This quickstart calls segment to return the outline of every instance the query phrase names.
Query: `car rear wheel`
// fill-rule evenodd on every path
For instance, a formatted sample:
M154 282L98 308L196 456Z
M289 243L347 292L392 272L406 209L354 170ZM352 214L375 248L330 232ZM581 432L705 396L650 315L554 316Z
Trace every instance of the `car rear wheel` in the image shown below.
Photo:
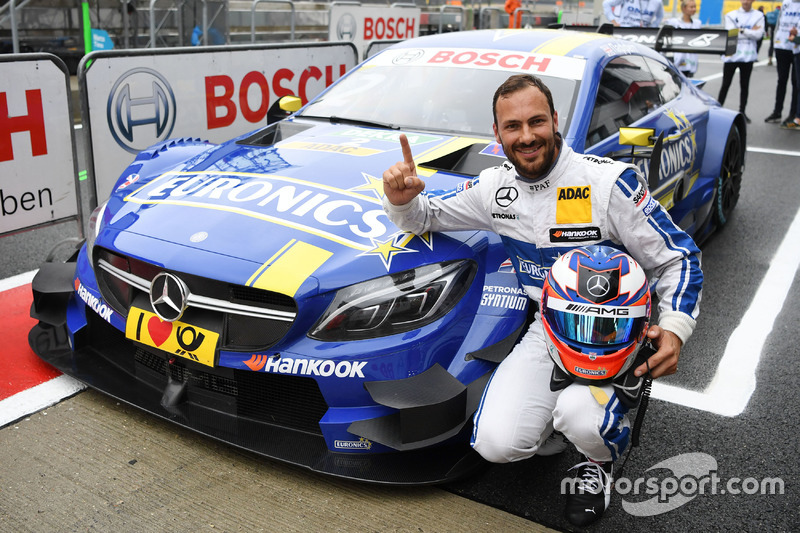
M740 132L737 127L733 126L729 133L726 143L719 175L716 184L716 203L714 213L715 222L719 226L726 225L738 201L740 192L744 160L744 151Z

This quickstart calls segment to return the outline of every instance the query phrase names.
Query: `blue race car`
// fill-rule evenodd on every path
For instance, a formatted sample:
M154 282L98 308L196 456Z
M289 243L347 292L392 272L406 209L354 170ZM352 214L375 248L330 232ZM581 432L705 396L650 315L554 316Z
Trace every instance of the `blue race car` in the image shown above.
M577 151L635 160L648 175L652 193L698 241L727 221L739 195L746 131L742 116L719 106L651 48L615 36L563 30L483 31L451 33L408 40L377 53L289 117L218 146L190 138L169 141L142 152L122 173L110 197L93 212L86 242L67 263L44 263L33 283L35 325L29 344L44 360L100 391L200 433L264 455L337 476L387 483L435 483L465 475L482 462L468 446L471 418L491 372L515 344L533 311L498 236L478 231L414 235L394 228L382 211L382 171L402 158L398 137L403 132L411 142L419 172L432 189L465 188L482 169L503 163L505 155L492 136L492 94L509 75L522 72L538 75L552 88L563 139ZM638 149L620 143L620 127L624 135L639 133ZM279 104L291 110L291 97Z

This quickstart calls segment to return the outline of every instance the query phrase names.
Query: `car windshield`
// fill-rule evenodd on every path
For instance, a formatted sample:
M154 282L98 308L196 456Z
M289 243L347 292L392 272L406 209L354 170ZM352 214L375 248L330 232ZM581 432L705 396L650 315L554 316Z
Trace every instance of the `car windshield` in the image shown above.
M393 65L372 66L368 63L340 81L303 110L301 116L323 118L344 122L353 121L378 127L461 133L484 136L492 136L492 97L498 86L515 72L507 70L497 70L460 67ZM570 113L578 83L574 80L540 76L551 90L559 120L559 131L567 131Z

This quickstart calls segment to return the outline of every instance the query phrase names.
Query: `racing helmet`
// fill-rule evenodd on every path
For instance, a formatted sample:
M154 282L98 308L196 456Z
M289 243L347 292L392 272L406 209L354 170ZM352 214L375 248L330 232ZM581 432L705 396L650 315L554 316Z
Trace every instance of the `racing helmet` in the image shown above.
M648 281L642 267L628 254L607 246L593 245L574 249L556 259L545 280L541 300L541 315L548 351L555 364L575 382L598 385L606 384L629 369L646 338L651 308L651 299Z

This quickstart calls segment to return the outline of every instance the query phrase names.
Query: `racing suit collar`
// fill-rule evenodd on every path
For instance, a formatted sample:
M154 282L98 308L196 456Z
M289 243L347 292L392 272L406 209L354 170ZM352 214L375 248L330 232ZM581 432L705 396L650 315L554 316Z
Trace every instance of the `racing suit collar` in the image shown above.
M540 182L548 177L557 165L562 155L563 151L563 138L560 132L556 132L555 137L556 145L558 149L558 153L555 158L551 165L543 175L536 179L532 179L524 177L517 173L516 175L516 179L527 183L536 183Z

